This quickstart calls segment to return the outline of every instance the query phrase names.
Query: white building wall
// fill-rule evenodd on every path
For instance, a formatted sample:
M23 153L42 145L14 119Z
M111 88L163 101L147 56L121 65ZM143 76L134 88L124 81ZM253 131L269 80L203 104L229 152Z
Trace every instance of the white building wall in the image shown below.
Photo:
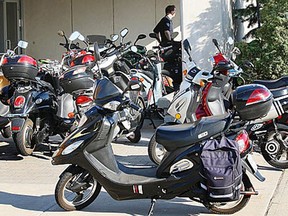
M57 35L57 31L61 29L69 36L73 31L77 30L84 35L91 34L102 34L108 36L113 33L118 33L125 27L129 28L129 33L125 41L134 41L139 33L143 33L147 35L151 32L160 19L165 15L165 7L170 4L176 5L176 17L173 18L174 30L179 32L183 31L183 38L180 33L176 40L189 37L190 42L192 46L192 55L199 66L209 69L209 64L207 60L210 54L212 54L216 51L211 41L214 38L218 39L221 44L232 33L230 0L145 0L23 0L24 30L24 39L29 42L29 47L27 53L37 58L45 58L60 59L64 49L58 44L64 40ZM150 48L157 43L148 37L138 42ZM181 17L183 23L182 30L180 29Z
M196 64L204 69L211 70L211 65L207 59L217 51L215 47L212 42L213 38L217 39L220 44L222 44L226 41L229 36L233 36L232 13L231 1L229 0L183 0L181 5L182 9L182 24L183 22L182 31L183 39L188 39L190 43L192 50L192 58L195 60Z
M143 33L147 35L146 40L141 40L141 44L152 46L153 40L147 36L153 29L157 23L165 14L165 7L169 4L175 4L178 9L178 15L173 19L175 30L180 31L180 0L165 0L161 1L157 0L26 0L23 1L24 29L24 37L29 43L28 53L36 58L45 58L60 59L64 49L58 44L64 40L57 35L57 31L61 29L69 36L72 32L76 30L80 32L84 35L93 34L101 34L107 37L111 34L118 33L125 27L129 28L129 33L125 41L134 41L139 34ZM180 36L177 38L180 40Z

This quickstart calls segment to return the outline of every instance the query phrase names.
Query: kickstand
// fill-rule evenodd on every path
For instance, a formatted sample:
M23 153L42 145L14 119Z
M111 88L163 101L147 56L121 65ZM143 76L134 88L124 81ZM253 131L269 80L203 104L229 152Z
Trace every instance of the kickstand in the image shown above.
M156 203L156 199L151 199L151 204L148 214L148 216L152 216L153 214L154 207Z

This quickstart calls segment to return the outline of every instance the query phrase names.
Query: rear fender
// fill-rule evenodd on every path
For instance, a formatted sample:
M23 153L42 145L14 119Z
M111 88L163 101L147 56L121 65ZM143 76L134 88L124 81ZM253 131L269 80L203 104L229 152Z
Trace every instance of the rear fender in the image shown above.
M14 118L12 119L11 120L11 127L12 133L16 133L22 130L23 126L25 122L25 118Z

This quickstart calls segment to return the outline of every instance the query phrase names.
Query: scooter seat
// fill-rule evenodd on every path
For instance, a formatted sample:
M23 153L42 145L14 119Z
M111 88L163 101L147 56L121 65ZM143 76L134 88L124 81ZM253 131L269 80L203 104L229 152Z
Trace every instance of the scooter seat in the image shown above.
M280 78L275 80L255 80L253 83L257 84L261 84L265 86L269 89L275 89L280 88L286 86L288 86L288 76L284 76Z
M8 118L6 117L4 117L0 116L0 129L2 129L10 122Z
M163 125L157 128L156 133L156 142L164 146L167 151L171 152L179 148L190 146L198 142L209 138L210 137L217 135L224 131L226 125L230 120L230 114L225 114L225 115L205 117L198 121L194 123L174 125Z
M283 96L288 95L288 86L286 87L285 85L285 87L274 89L272 89L270 90L273 95L274 98L277 98Z

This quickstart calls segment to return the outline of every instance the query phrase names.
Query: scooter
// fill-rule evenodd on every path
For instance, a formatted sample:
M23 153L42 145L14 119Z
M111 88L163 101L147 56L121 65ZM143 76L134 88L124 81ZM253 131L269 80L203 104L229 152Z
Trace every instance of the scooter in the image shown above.
M58 78L56 74L53 74L54 71L41 71L36 60L28 55L18 55L14 54L5 57L1 66L4 75L13 85L15 90L10 100L10 112L6 115L11 121L12 137L20 154L24 156L31 155L37 145L43 142L47 138L52 135L60 134L65 135L74 127L74 119L70 119L62 118L57 115L58 108L57 91L57 86L52 85L57 83ZM27 47L28 43L21 41L19 43ZM52 80L56 80L56 82L49 83Z
M200 168L200 158L201 149L207 139L219 137L229 128L233 116L229 114L210 118L205 118L196 125L192 124L171 126L161 126L157 130L158 141L168 149L169 153L158 168L129 168L116 161L112 148L111 142L115 134L115 128L117 128L117 122L122 120L121 112L127 107L131 107L138 111L139 107L133 104L107 78L97 80L94 94L95 106L85 113L79 123L79 127L64 140L52 157L52 165L71 164L61 175L55 189L55 198L59 206L66 210L79 210L89 205L99 195L102 185L111 197L117 200L138 199L151 199L151 206L148 215L152 215L156 199L171 199L175 197L187 197L202 204L213 212L225 214L235 213L244 207L252 196L257 194L253 187L251 182L246 174L246 167L259 179L264 180L257 170L257 166L253 165L252 157L246 157L243 163L243 174L240 198L233 202L214 202L208 199L206 191L201 188L200 184L201 178L199 174ZM126 90L137 90L141 87L138 82L131 81ZM250 142L244 139L245 147L241 149L241 153L246 154ZM177 145L171 144L175 142Z

